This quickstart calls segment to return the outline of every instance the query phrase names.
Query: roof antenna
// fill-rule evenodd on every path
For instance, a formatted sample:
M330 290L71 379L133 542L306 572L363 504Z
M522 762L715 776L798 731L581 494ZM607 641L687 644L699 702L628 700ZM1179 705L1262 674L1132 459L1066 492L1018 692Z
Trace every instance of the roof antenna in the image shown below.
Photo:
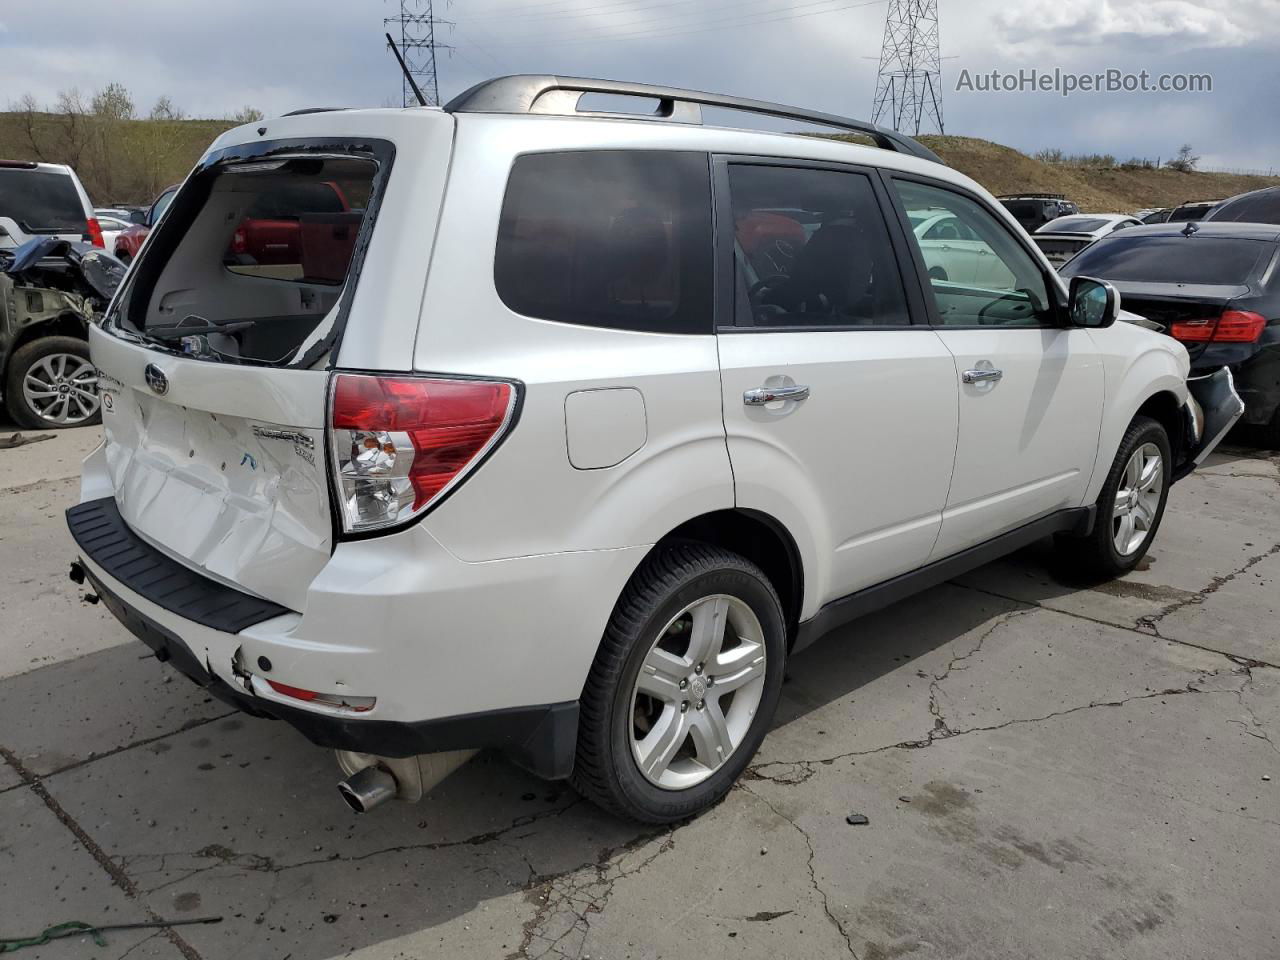
M406 63L399 49L389 33L385 33L388 46L391 48L401 68L405 78L408 82L416 98L421 106L428 106L428 103L408 68Z
M1185 237L1190 237L1200 230L1198 226L1194 221L1188 221L1181 232Z

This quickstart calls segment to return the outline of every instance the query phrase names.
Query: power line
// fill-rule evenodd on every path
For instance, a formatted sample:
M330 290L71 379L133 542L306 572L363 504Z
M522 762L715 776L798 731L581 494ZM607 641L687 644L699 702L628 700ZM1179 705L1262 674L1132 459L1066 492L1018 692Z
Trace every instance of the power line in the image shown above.
M777 0L745 0L745 2L727 3L709 7L703 5L702 0L667 0L657 3L646 3L636 7L633 0L624 0L626 8L612 15L621 16L678 6L686 6L695 1L699 7L687 12L674 12L661 15L661 20L685 17L700 18L706 14L720 10L730 10L765 3L777 3ZM596 19L605 7L619 5L615 3L596 6L590 9L548 14L539 18L539 24L554 20L558 21L582 19ZM641 17L636 20L613 21L612 28L633 26L659 22L659 18ZM796 5L788 4L775 9L796 9ZM820 2L835 2L835 0L820 0ZM748 12L742 12L743 16L752 15ZM800 4L801 7L814 4ZM756 11L761 13L770 11Z
M440 105L438 85L436 51L452 49L436 41L436 27L452 23L434 18L433 0L400 0L400 12L396 17L385 18L384 23L398 30L398 46L408 71L430 105ZM402 105L407 106L416 102L409 75L402 78Z
M549 19L567 17L592 16L603 10L620 7L635 7L635 0L610 0L610 2L594 4L586 9L576 2L572 2L543 11L535 11L533 6L523 5L517 8L520 12L479 14L469 19L480 21L500 20L507 21L523 19ZM667 3L656 4L655 6L686 5L700 2L700 0L673 0ZM558 5L564 0L557 0ZM646 6L635 9L646 9Z
M873 108L873 122L880 123L883 117L892 128L917 135L935 126L939 134L944 132L942 108L940 35L937 0L892 0L887 15Z
M780 10L793 10L828 4L839 0L813 0L813 2L760 11L748 16L764 19L749 19L743 20L739 17L727 17L690 25L690 29L668 31L665 24L649 30L627 34L611 35L607 33L598 33L561 40L554 39L555 35L537 35L505 41L495 41L494 46L507 46L537 44L543 46L557 46L645 39L660 39L690 35L716 30L795 20L883 4L889 0L870 0L802 13L780 13Z

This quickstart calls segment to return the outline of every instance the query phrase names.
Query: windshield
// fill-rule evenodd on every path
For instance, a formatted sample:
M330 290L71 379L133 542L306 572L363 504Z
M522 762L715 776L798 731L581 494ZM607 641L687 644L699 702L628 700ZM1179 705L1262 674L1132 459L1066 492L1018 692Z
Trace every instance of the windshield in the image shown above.
M25 233L83 233L87 228L87 220L83 204L70 176L64 173L28 169L0 168L0 217L12 218Z
M1085 276L1114 281L1187 284L1240 285L1248 281L1262 256L1271 252L1273 245L1264 241L1214 237L1179 237L1106 237L1087 248L1061 269L1063 277Z
M1109 225L1110 221L1101 218L1082 216L1070 216L1059 218L1051 221L1041 228L1039 232L1091 233L1105 228Z

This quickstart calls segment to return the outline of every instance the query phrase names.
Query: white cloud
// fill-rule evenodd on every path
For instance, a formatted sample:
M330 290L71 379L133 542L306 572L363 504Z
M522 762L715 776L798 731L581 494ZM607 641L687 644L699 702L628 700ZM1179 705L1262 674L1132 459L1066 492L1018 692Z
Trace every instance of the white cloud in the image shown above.
M1024 0L1016 8L995 13L994 24L1006 43L1031 44L1041 51L1045 45L1096 46L1112 41L1160 41L1169 48L1240 47L1275 31L1274 0L1068 0Z

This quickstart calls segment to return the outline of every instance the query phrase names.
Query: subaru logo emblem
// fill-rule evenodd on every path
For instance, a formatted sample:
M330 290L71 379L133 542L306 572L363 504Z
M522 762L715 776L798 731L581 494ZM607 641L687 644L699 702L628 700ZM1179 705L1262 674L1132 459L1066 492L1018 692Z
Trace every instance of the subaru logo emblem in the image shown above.
M155 394L160 395L166 394L169 387L169 382L165 373L155 363L148 363L144 371L145 381Z

